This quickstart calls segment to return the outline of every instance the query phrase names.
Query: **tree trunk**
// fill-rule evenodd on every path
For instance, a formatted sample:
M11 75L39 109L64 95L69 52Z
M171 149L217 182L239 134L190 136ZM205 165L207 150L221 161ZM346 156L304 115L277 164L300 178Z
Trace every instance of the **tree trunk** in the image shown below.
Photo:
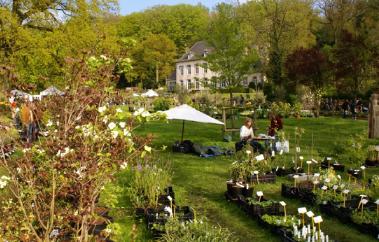
M158 63L156 63L156 83L159 87L159 74Z

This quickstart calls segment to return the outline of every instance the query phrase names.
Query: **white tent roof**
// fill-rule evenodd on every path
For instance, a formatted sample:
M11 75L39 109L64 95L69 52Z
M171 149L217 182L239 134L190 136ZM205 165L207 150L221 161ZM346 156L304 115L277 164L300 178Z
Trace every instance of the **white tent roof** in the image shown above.
M157 97L159 96L158 93L153 90L149 89L151 90L149 90L145 93L141 94L142 97Z
M167 119L172 120L181 120L197 122L203 123L207 123L220 125L224 125L225 124L221 122L197 110L188 105L184 104L184 105L179 106L163 112L167 115Z
M64 92L60 91L60 90L53 86L51 86L45 90L41 92L40 93L41 96L56 95L64 95Z
M29 96L31 95L27 93L16 89L15 89L11 91L11 94L16 97L20 97L18 98L26 96L30 97Z

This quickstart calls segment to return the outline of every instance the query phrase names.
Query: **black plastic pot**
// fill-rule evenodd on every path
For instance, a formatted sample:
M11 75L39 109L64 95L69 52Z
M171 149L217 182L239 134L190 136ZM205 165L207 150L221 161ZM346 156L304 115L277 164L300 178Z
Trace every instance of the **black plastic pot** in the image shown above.
M258 179L259 183L275 183L276 181L276 174L272 173L267 173L269 174L262 175L258 175ZM257 175L252 175L250 178L251 182L253 183L257 183Z
M379 166L379 161L377 160L370 160L366 159L365 164L365 166L370 167L374 167Z
M145 209L143 208L136 208L135 210L135 214L136 218L140 219L144 217L145 215Z

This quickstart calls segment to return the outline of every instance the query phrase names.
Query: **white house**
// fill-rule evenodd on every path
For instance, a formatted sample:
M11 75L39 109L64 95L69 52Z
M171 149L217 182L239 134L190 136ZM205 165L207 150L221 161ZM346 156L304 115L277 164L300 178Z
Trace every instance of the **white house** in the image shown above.
M207 89L206 84L210 84L211 79L218 76L218 73L214 72L207 68L207 63L204 59L207 55L213 51L214 49L208 45L205 41L199 41L192 46L188 52L184 54L181 58L176 61L176 69L168 79L167 82L167 86L169 91L173 91L178 88L191 91L195 90L196 91ZM256 84L265 82L265 76L261 73L254 73L246 77L247 78L240 84L247 88L251 82L255 82ZM221 83L221 88L224 87Z

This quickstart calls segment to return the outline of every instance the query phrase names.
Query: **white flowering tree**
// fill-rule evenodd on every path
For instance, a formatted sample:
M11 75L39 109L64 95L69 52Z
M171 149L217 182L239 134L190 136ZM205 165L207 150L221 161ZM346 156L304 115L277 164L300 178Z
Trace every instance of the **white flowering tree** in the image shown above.
M1 159L1 167L6 170L7 175L0 178L0 189L9 196L2 201L0 211L0 237L12 241L54 241L62 239L68 239L78 241L90 241L93 237L90 232L90 228L99 216L97 212L97 200L105 184L112 180L114 174L129 163L133 163L136 157L143 156L152 150L149 146L150 139L133 136L133 130L139 123L164 117L158 114L151 114L144 110L140 110L135 113L130 113L117 107L108 106L108 101L115 96L110 87L114 65L102 56L100 65L92 58L89 62L96 62L96 68L88 68L88 64L80 63L81 69L72 71L81 75L72 75L81 80L71 80L73 89L63 97L54 97L45 100L37 106L44 115L42 122L46 127L46 132L48 136L9 160ZM96 88L91 87L96 82Z

